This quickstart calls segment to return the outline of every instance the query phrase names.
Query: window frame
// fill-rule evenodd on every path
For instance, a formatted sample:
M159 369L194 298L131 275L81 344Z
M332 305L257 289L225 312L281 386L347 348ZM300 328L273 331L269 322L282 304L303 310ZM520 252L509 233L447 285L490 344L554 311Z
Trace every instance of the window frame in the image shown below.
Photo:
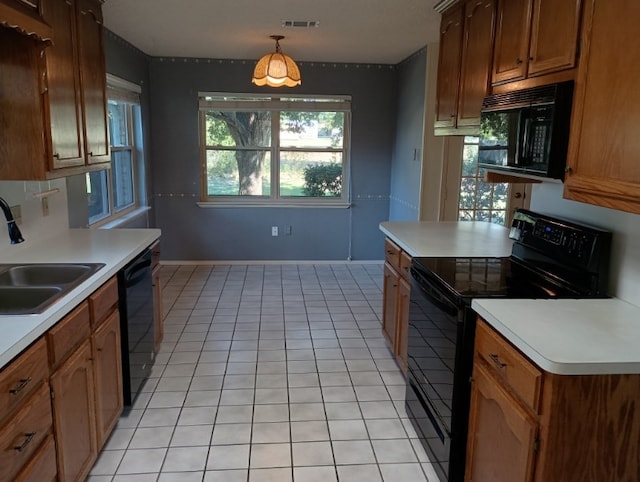
M326 208L330 207L345 208L350 206L350 150L351 128L351 96L341 95L252 94L209 92L199 92L199 126L201 185L200 207L317 207ZM259 149L270 153L270 196L208 195L207 152L211 150L235 151L240 150L237 146L206 146L206 113L213 110L218 111L271 111L271 141L269 147L251 146L246 148L252 150ZM340 197L280 196L280 156L282 152L336 152L342 154L342 191ZM342 148L313 148L286 146L280 145L280 113L285 111L302 112L344 112L343 139Z
M91 172L102 172L106 176L107 198L107 214L94 220L88 219L89 227L99 227L128 217L134 214L142 208L141 203L144 193L138 178L140 168L139 163L143 161L143 156L138 155L145 147L139 146L135 139L139 137L136 132L135 116L133 111L134 107L141 109L141 86L117 77L111 74L107 74L107 102L114 101L124 104L125 108L127 139L127 146L109 146L110 154L110 163L109 168ZM113 152L129 151L131 156L131 177L133 202L122 207L116 207L115 202L116 187L113 178L115 171ZM139 116L141 122L142 116L140 111Z

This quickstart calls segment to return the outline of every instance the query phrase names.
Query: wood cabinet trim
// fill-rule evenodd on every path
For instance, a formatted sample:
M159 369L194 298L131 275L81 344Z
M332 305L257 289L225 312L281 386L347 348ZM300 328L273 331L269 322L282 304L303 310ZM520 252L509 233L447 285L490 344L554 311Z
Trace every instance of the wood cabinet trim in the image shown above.
M117 277L112 277L112 278L95 291L89 297L89 302L91 317L91 325L96 329L105 318L117 308L119 296Z

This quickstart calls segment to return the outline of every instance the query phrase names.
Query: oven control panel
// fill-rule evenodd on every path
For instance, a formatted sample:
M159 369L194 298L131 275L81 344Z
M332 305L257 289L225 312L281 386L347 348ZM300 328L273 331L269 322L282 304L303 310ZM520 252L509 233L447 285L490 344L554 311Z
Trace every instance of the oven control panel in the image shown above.
M522 248L532 248L545 256L567 262L583 269L598 271L603 260L608 260L611 238L611 233L594 227L578 224L574 222L551 217L521 209L515 212L510 235Z

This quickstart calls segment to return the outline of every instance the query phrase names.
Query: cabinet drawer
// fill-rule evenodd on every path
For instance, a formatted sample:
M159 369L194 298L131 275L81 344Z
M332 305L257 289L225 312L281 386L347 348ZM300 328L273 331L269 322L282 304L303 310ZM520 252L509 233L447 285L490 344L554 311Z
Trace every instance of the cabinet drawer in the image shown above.
M118 289L117 278L113 277L89 297L89 303L91 315L91 323L94 328L110 314L116 306L118 301Z
M29 399L24 402L22 407L0 430L0 480L7 481L12 479L27 464L42 442L51 431L52 421L49 384L43 384Z
M508 388L512 390L519 398L535 412L538 412L541 390L542 374L537 368L483 321L479 317L477 325L475 350L477 355L488 364L492 372L504 381Z
M394 269L399 270L400 268L400 255L401 249L394 242L387 238L385 240L385 259Z
M13 482L54 482L57 478L56 456L54 439L52 435L48 435L45 441L30 461L18 475Z
M59 364L76 347L83 341L89 337L91 330L90 324L89 307L88 302L84 302L47 332L46 336L49 348L49 361L52 368Z
M399 270L399 275L408 280L409 280L409 272L411 267L412 261L412 257L402 250L400 253Z
M5 369L0 372L0 422L6 418L19 404L23 400L37 388L44 379L48 376L47 349L45 339L40 339L8 365Z

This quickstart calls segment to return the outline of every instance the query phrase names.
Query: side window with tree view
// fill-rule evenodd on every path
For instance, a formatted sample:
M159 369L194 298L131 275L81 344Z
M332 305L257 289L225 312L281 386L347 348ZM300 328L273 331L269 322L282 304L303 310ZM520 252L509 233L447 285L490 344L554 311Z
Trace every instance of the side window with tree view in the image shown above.
M224 203L305 204L341 204L347 202L348 144L348 129L350 102L348 98L329 98L289 97L285 98L214 94L204 95L200 99L200 122L203 176L203 201Z

